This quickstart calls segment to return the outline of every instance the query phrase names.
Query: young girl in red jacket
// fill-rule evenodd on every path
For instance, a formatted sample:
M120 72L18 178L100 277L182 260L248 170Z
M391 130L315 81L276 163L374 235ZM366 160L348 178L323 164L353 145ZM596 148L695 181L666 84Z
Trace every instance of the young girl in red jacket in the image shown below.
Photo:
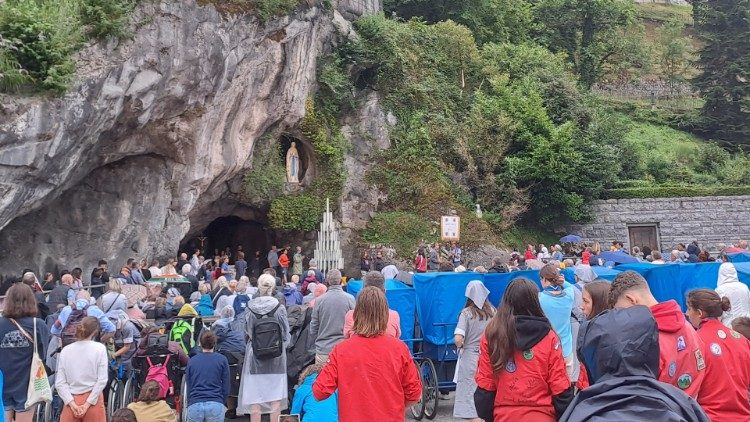
M480 354L476 377L477 387L475 401L478 416L486 421L503 422L554 422L562 415L573 397L573 389L567 374L560 341L541 308L538 297L539 292L535 284L527 279L520 278L511 282L504 294L500 308L487 327L480 343Z
M724 312L731 308L727 298L722 299L714 290L704 289L690 291L687 298L688 308L687 314L691 322L697 329L698 336L703 340L709 352L706 356L706 374L696 399L712 422L750 421L750 404L748 400L748 392L750 384L750 344L747 339L734 330L723 325L719 320Z

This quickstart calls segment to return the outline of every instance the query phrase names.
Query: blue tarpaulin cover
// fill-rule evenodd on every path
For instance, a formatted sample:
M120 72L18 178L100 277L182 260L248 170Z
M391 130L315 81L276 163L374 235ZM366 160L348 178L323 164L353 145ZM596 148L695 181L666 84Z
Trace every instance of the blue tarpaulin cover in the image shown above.
M735 263L739 263L750 262L750 252L740 252L738 253L733 253L727 254L727 256L730 262Z
M489 299L492 304L497 306L505 290L513 279L521 277L526 277L539 284L539 270L531 270L508 273L496 273L484 274L467 272L459 273L422 273L414 275L414 287L417 299L418 316L423 336L428 342L438 345L447 345L453 343L453 333L458 317L466 302L465 289L470 280L481 280L490 291ZM435 324L451 324L446 326Z
M386 290L386 297L389 304L389 308L397 312L400 318L401 338L405 340L414 338L414 331L416 307L415 308L416 296L415 289L407 285L396 280L386 280L385 284ZM350 280L346 286L348 292L356 297L363 287L363 280Z
M416 295L417 313L424 338L430 343L437 345L448 345L453 343L453 331L466 301L464 294L466 286L471 280L481 280L490 291L489 300L494 306L498 305L506 288L514 278L524 277L530 279L540 287L538 270L529 270L506 273L495 273L485 274L465 272L461 273L422 273L414 275L414 288L412 292ZM638 272L646 279L652 292L657 300L661 302L673 299L686 311L685 297L688 291L698 288L716 288L720 263L672 264L657 265L646 263L620 265L613 269L594 266L592 268L598 277L612 281L621 271L632 270ZM740 281L750 286L750 262L735 263ZM574 282L574 269L570 268L562 271L567 281ZM392 302L391 308L402 313L401 309L413 309L400 302L397 308ZM402 332L406 332L404 315L402 315ZM361 290L361 281L354 289ZM451 324L444 327L436 324ZM389 291L389 303L391 298Z

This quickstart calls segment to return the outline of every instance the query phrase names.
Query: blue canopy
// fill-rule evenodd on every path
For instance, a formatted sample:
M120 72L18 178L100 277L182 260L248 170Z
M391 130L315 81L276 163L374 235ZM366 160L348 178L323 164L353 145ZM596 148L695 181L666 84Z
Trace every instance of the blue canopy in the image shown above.
M727 256L730 262L735 263L741 263L750 262L750 252L740 252L738 253L733 253L727 254Z
M414 331L416 307L415 308L416 296L415 289L399 281L390 279L385 281L386 295L390 309L398 312L400 319L401 339L405 340L414 338ZM347 291L356 297L362 289L364 285L363 280L350 280L347 284Z

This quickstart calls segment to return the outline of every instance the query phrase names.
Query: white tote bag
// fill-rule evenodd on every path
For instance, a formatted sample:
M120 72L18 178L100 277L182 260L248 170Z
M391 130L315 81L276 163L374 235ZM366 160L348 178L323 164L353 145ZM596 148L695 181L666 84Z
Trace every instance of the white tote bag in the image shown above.
M27 400L24 408L28 409L40 402L52 402L52 393L45 367L43 361L40 359L36 340L37 338L37 327L36 318L33 319L34 334L32 338L14 319L13 322L25 337L31 341L33 345L33 353L30 370L30 374L27 395Z

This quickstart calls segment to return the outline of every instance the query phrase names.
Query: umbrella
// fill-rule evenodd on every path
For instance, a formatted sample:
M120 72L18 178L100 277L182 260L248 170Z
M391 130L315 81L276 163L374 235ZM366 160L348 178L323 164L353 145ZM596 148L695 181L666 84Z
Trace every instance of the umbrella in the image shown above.
M570 234L560 238L560 242L563 243L577 243L581 241L582 239L579 235Z
M146 281L152 283L189 283L189 280L183 276L175 274L169 274L168 275L164 275L157 277L153 277Z
M606 262L612 262L616 264L622 264L639 263L638 259L623 252L611 252L607 251L602 253L597 257Z

